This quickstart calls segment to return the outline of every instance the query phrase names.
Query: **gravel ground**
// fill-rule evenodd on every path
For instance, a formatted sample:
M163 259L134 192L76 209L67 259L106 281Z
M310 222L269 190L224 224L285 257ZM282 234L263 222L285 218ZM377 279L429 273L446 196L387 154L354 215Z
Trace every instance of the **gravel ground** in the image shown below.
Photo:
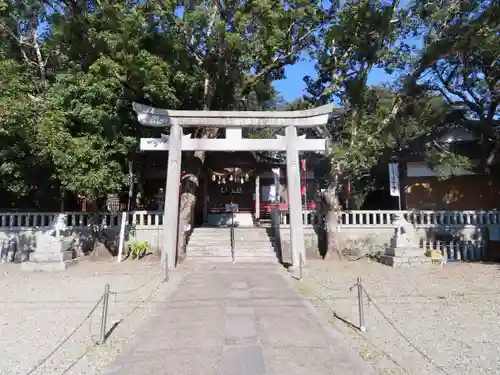
M500 264L448 263L442 270L438 265L399 269L394 269L364 260L354 262L341 262L309 261L302 284L297 281L299 290L344 334L347 341L381 374L500 374ZM375 303L364 303L366 333L362 333L350 327L348 323L359 325L356 288L349 292L349 287L355 284L358 276L362 277L364 287ZM377 310L377 305L387 317L390 323ZM335 318L335 314L349 323ZM403 334L410 342L405 340Z
M11 264L0 265L0 346L2 350L0 356L0 374L5 375L80 374L95 375L101 373L104 366L114 358L124 343L128 341L140 327L143 321L151 312L156 302L165 298L166 293L180 278L186 267L181 267L170 273L170 280L168 284L163 283L164 274L156 259L138 261L127 261L120 263L113 261L97 262L83 261L62 273L30 273L20 271L19 265ZM120 293L109 295L108 329L116 322L120 322L109 336L107 342L100 347L95 344L99 339L102 302L76 333L55 352L44 364L32 371L34 367L58 346L85 318L103 294L105 284L110 284L111 291Z

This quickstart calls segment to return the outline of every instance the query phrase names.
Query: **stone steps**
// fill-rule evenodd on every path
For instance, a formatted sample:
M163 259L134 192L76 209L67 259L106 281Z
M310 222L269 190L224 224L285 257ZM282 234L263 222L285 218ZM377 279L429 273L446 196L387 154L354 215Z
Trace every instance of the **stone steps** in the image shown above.
M207 257L200 256L195 257L188 257L190 260L198 262L215 263L232 263L233 261L232 257L228 256L229 257L215 256L205 256ZM271 263L275 264L278 263L276 257L272 258L264 258L260 257L256 258L242 257L235 257L234 263L238 264L239 263Z
M188 258L204 261L223 262L233 262L233 256L230 243L231 233L229 228L202 228L194 228L189 240L187 248L187 254ZM234 241L235 248L234 253L235 262L246 262L253 263L270 262L277 263L277 257L275 251L275 241L269 237L268 232L263 228L235 228L234 232L235 236Z
M262 248L247 248L235 246L235 252L243 253L256 254L266 254L270 253L274 254L274 248L270 247ZM190 247L191 254L197 253L216 252L223 252L227 251L231 252L231 248L222 247L218 247L212 246L210 247Z

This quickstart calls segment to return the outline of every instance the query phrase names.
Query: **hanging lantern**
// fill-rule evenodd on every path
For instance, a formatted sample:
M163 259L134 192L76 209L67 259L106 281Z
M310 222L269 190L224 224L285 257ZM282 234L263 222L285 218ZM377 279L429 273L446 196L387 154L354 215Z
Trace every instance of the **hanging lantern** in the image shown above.
M217 181L217 182L220 186L221 183L221 181L220 177Z
M231 173L229 176L229 181L233 181L233 176Z
M212 181L214 181L215 183L216 179L216 175L214 174L212 174Z
M248 181L249 179L249 175L247 174L245 174L245 181L249 182Z
M224 178L222 178L222 183L225 184L226 184L226 179Z
M242 177L240 180L241 185L242 184L244 184L244 180Z

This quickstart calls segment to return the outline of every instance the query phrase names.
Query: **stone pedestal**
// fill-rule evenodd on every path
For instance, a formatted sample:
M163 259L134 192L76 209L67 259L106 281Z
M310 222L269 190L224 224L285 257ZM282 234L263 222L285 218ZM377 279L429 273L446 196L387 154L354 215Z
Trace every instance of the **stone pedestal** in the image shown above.
M426 256L424 250L417 246L419 242L415 234L415 231L412 225L405 220L401 215L396 215L394 224L395 230L394 236L392 237L390 247L386 249L385 254L380 257L380 262L391 267L405 267L426 264L431 264L431 259Z
M427 264L431 264L431 259L424 255L423 249L416 247L399 247L395 248L387 248L385 254L380 257L380 262L386 265L393 267L407 267L411 266Z
M28 261L21 264L21 269L28 271L63 271L70 265L75 263L77 259L73 259L73 253L70 248L71 242L69 239L58 238L45 234L36 239L36 250L30 254Z
M50 230L36 238L36 250L30 254L28 261L21 264L21 269L28 271L63 271L70 265L75 263L78 259L73 259L73 253L71 246L73 239L71 236L64 236L63 231L67 229L66 224L66 218L64 214L61 214L56 217Z

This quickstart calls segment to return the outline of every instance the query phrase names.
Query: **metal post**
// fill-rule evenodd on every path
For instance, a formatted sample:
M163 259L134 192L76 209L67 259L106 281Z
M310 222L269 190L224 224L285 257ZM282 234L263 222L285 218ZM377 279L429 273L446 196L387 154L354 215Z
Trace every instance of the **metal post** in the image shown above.
M107 330L106 329L107 318L108 308L110 289L110 285L106 283L103 299L103 307L101 319L101 325L100 340L99 344L104 344L106 337Z
M230 184L230 206L231 218L230 237L230 241L231 251L232 261L234 264L235 260L235 251L234 246L235 248L234 239L234 213L233 192L233 184ZM235 180L236 176L234 176Z
M364 323L363 296L363 290L362 281L361 277L357 277L357 283L358 299L359 319L359 327L360 331L365 332L366 330Z
M231 205L231 227L230 232L231 250L233 264L235 261L235 242L234 223L234 207L232 202Z

